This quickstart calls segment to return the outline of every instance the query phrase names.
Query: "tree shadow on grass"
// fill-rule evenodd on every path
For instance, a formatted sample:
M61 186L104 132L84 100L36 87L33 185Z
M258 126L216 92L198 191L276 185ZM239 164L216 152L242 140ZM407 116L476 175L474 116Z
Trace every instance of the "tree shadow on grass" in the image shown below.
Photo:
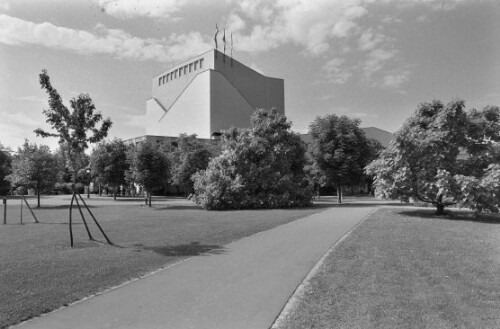
M203 209L198 206L193 204L194 205L169 205L157 207L152 207L156 210L191 210L202 211Z
M406 204L402 204L398 202L370 202L358 203L346 201L346 202L339 204L335 202L321 202L315 201L314 207L317 208L333 208L337 207L344 208L361 208L365 207L384 206L394 206L396 207L407 206Z
M300 207L276 208L256 208L238 209L216 210L206 210L195 204L189 205L163 205L155 206L153 203L152 209L159 211L172 210L187 210L202 211L219 212L242 211L259 211L278 210L282 210L307 211L316 208L324 209L328 208L341 207L348 208L350 207L355 208L362 207L385 206L406 206L406 204L402 204L399 202L390 201L384 202L367 202L359 203L351 201L347 201L339 205L336 201L316 199L312 206Z
M144 203L145 198L143 197L117 197L116 201L112 196L108 196L110 197L104 197L94 198L93 201L100 202L106 202L110 201L117 202L129 202L134 201L139 203L140 202Z
M171 257L194 256L205 254L221 254L225 252L224 247L217 245L205 245L198 242L193 242L190 244L171 246L172 245L150 247L139 244L136 244L133 246L141 248L145 250L150 250L160 254L164 256Z
M471 211L460 211L449 209L445 210L445 215L436 215L436 209L432 208L428 209L403 210L398 212L399 214L410 217L415 217L422 218L443 220L458 221L462 221L479 223L492 224L500 224L500 214L484 214L484 213L476 215Z
M35 206L30 207L35 211L54 210L64 209L69 210L70 206L69 204L67 205L53 205L55 206L49 205L43 205L39 208L38 208ZM90 208L98 208L95 206L91 205L87 205L89 209ZM74 210L78 208L74 203L73 207L73 211ZM83 205L81 205L82 209L86 207Z

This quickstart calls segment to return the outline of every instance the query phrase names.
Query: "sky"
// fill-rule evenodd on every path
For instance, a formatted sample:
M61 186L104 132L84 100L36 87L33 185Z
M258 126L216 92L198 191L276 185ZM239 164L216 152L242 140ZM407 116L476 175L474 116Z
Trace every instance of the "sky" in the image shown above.
M89 94L104 117L110 117L113 123L107 138L127 139L145 134L146 100L151 97L152 78L179 62L214 48L215 23L233 37L235 59L266 75L285 79L285 112L295 131L305 133L315 117L330 114L345 115L360 119L362 128L373 126L392 132L396 132L421 103L439 99L446 103L457 98L465 99L467 108L481 108L487 105L500 105L500 1L460 0L214 0L37 0L0 0L0 143L15 150L26 140L57 148L57 138L37 138L32 131L38 128L50 130L42 111L48 107L47 96L39 85L38 76L42 69L47 69L52 83L68 107L70 99L82 93Z

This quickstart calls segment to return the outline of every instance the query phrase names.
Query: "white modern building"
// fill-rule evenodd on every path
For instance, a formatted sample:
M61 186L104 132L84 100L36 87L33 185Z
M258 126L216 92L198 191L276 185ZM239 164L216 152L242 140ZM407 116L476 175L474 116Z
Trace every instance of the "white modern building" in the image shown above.
M154 77L152 81L152 97L146 101L146 135L124 141L136 145L141 142L147 142L167 152L176 147L176 140L180 133L195 134L202 140L210 140L219 135L221 131L232 127L247 128L250 124L250 117L255 110L261 108L269 110L275 108L279 114L285 114L284 85L284 80L265 76L228 56L214 49L185 61ZM393 134L373 127L363 128L368 138L378 139L386 148ZM308 143L311 136L302 133L301 138Z
M244 128L249 127L251 114L258 108L270 109L275 108L281 114L285 114L284 91L284 80L265 76L214 49L181 63L153 78L152 85L152 97L147 101L146 122L146 136L166 136L177 137L180 133L197 134L200 139L210 139L217 135L223 130L233 127Z

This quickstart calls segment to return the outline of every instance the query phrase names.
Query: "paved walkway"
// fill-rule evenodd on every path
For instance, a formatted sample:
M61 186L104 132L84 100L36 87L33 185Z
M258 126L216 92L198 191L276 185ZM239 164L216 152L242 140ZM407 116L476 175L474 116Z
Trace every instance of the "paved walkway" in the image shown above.
M375 209L374 205L355 206L343 205L295 221L226 245L223 252L194 257L142 279L22 324L19 329L36 328L56 329L61 328L171 328L180 329L189 328L220 329L269 328L294 291L317 262L337 240Z

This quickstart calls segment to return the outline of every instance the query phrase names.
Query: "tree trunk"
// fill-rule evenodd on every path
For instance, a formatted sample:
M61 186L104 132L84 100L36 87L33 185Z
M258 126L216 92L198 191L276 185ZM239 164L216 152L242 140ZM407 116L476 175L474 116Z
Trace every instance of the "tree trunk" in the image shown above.
M116 202L117 196L117 189L115 184L113 188L114 199Z
M77 194L76 187L76 183L77 171L75 170L73 170L72 184L72 188L73 192L76 192Z
M436 215L442 215L446 212L444 212L445 206L442 204L436 204Z
M37 195L37 208L40 208L40 189L38 184L36 189Z
M444 213L444 209L445 207L443 203L442 204L443 198L443 197L440 193L437 197L436 208L437 208L436 213L436 215L443 215Z
M341 204L342 202L342 188L340 182L337 185L337 191L338 203Z
M150 192L148 192L148 204L150 208L151 206L152 193Z

